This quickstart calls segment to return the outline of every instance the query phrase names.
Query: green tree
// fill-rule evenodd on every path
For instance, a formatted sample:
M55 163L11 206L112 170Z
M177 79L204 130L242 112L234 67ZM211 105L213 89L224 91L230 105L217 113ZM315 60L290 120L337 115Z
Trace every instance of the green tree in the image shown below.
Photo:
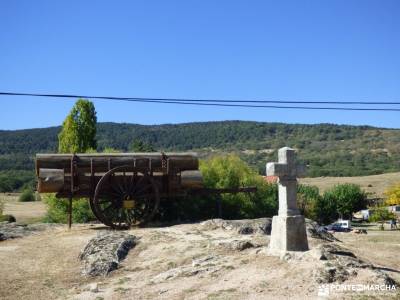
M334 203L336 208L337 213L343 218L347 218L351 220L353 212L358 211L366 207L366 199L367 197L365 192L361 190L360 186L353 184L338 184L329 190L324 193L323 198L329 203Z
M58 149L60 153L73 153L96 152L97 145L96 136L96 126L97 120L95 108L92 102L84 99L78 99L71 111L63 123L62 129L58 136L59 141L59 145ZM48 196L44 199L47 206L47 212L46 221L51 222L66 222L67 219L68 205L67 201L55 198L55 196ZM86 222L94 219L87 200L85 199L78 199L73 201L72 208L72 214L73 222Z
M313 212L314 220L321 224L325 225L331 223L335 220L336 220L338 216L336 204L335 199L328 197L317 197L313 208Z
M318 215L316 209L316 205L321 202L321 196L320 196L318 187L314 186L304 185L299 184L301 185L298 185L297 198L298 205L299 209L303 215L307 218L312 219L316 221L318 220Z
M92 102L84 99L79 99L75 104L70 113L63 123L62 129L58 136L59 142L59 153L83 153L90 149L96 149L97 145L96 138L96 126L97 120L95 108Z

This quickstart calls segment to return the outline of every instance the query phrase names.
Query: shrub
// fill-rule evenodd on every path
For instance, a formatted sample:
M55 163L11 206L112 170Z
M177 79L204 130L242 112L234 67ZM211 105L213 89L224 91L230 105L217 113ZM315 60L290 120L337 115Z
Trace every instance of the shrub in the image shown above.
M44 221L51 223L67 223L68 219L68 208L69 204L67 199L62 199L56 198L54 194L48 194L42 198L47 206L47 212ZM75 223L85 223L96 219L91 210L87 199L74 199L72 207L72 221Z
M200 169L202 173L205 187L210 188L233 188L245 186L256 186L258 189L256 193L247 194L243 193L233 194L194 196L182 199L172 199L161 202L158 218L163 221L193 221L218 217L218 208L217 203L218 197L220 197L222 212L222 217L226 219L236 219L266 217L271 216L277 213L278 204L277 197L277 186L274 184L269 184L243 161L237 156L229 155L231 156L220 156L205 160L200 162Z
M225 194L221 195L223 217L228 219L245 218L252 218L272 216L277 213L278 205L277 185L268 183L237 156L231 155L230 156L216 157L201 162L200 166L204 179L205 186L209 188L233 188L247 186L257 186L257 193L251 193Z
M0 202L0 217L3 213L4 207L4 201L1 197Z
M8 223L16 222L16 218L12 215L0 215L0 222L10 222Z
M19 201L22 202L28 202L35 201L36 199L34 192L31 189L27 189L23 191L19 197Z

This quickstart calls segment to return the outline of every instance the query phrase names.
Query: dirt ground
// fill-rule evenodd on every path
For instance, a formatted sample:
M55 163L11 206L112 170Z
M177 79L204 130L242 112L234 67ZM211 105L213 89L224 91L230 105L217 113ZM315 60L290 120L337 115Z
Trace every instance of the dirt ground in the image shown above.
M78 300L125 299L315 299L326 299L318 297L319 284L314 280L317 263L307 260L286 261L267 255L266 250L269 240L268 235L244 235L220 228L209 228L199 223L157 228L132 229L128 231L139 238L139 244L130 251L118 270L114 271L107 277L86 277L81 274L82 262L77 258L87 242L99 232L107 229L101 225L77 224L69 231L65 225L51 226L46 230L25 237L0 242L0 299L74 299ZM340 245L354 252L356 256L376 266L400 283L400 231L378 231L369 229L368 234L336 233ZM40 202L18 203L16 194L7 198L5 213L14 214L19 222L33 222L41 218L45 212L45 206ZM257 246L241 251L233 250L226 247L239 240L250 241ZM333 295L333 299L372 299L350 291L350 294ZM367 273L361 272L351 283L374 282ZM390 296L377 294L374 299L400 299L400 293ZM197 260L206 262L206 271L193 267ZM321 241L309 238L310 249L314 249ZM92 285L97 285L99 292L90 291Z
M235 232L219 228L211 230L198 223L158 228L133 229L128 232L140 238L138 245L130 251L118 270L105 277L90 278L81 275L81 263L77 257L89 239L105 228L100 225L74 225L71 231L67 230L66 226L52 227L45 231L26 237L0 242L0 299L180 299L318 299L317 294L319 285L313 279L316 265L309 261L287 261L274 257L268 256L265 250L270 236L262 235L241 235ZM357 235L349 233L338 233L337 237L342 241L342 245L352 250L358 256L381 267L400 282L400 262L398 255L400 248L400 231L371 232L366 235ZM259 247L239 251L226 248L233 240L250 240ZM206 271L191 271L197 260L209 260ZM97 284L99 291L94 293L88 290L91 284ZM315 247L319 242L309 238L310 248ZM349 294L345 299L368 299ZM175 273L180 268L188 270L187 274ZM384 297L374 299L396 299Z

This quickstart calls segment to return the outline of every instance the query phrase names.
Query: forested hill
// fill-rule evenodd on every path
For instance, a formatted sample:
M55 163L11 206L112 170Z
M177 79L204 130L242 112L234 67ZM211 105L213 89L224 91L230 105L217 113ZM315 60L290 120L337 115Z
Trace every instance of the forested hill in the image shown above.
M212 154L235 152L261 172L263 172L266 160L276 159L276 149L283 146L290 146L298 150L299 158L309 166L308 171L308 176L350 176L375 174L400 170L400 130L375 128L367 126L355 126L324 124L312 125L268 123L237 121L155 125L150 126L133 124L99 123L97 138L99 152L106 147L110 147L123 151L129 151L133 141L138 140L151 145L157 150L172 151L182 151L191 150L198 151L203 157ZM40 152L55 152L57 148L57 137L60 127L20 130L12 131L0 131L0 177L18 174L21 178L32 174L33 166L33 154Z

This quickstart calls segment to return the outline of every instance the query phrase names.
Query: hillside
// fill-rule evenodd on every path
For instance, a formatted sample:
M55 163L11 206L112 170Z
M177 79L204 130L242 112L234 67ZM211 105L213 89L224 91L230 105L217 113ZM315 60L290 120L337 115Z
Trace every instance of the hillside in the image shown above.
M400 175L399 171L394 173L388 173L376 175L363 176L345 177L324 177L304 178L300 178L299 181L302 184L318 186L320 193L322 193L331 188L335 185L339 184L350 183L359 185L361 188L369 194L371 198L384 198L384 193L386 189L395 184L400 182Z
M235 153L239 155L262 174L266 161L276 159L276 149L285 146L291 146L298 150L299 159L308 166L308 176L312 177L323 176L354 176L378 174L390 172L400 171L400 130L377 128L366 126L355 126L324 124L311 125L251 122L241 121L226 121L222 122L213 122L155 125L149 125L102 123L98 123L98 150L102 151L105 147L110 147L124 151L129 151L131 143L136 139L152 145L156 150L171 151L183 151L190 150L197 151L203 157L216 154ZM0 131L0 191L6 191L20 188L25 183L33 178L33 157L36 152L55 152L57 148L57 137L60 127L20 130L12 131Z

